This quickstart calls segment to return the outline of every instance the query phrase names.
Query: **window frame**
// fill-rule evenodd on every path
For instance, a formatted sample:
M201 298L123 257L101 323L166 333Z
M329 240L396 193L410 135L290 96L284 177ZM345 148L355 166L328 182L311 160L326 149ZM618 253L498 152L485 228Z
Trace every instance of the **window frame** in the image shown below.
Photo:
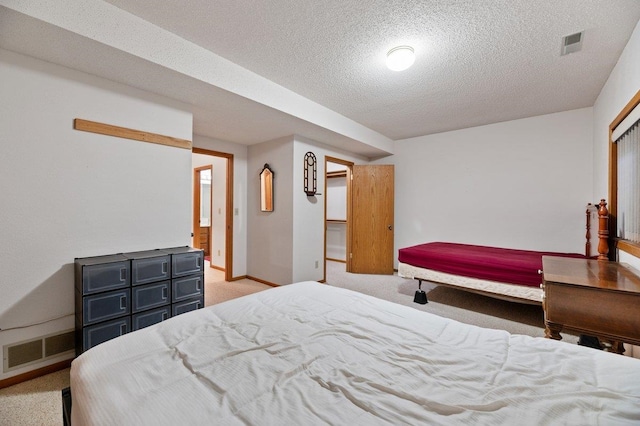
M640 104L640 89L635 95L625 106L611 123L609 126L609 196L609 234L612 239L613 247L640 258L640 244L635 243L617 237L618 185L618 149L617 144L613 142L612 135L614 130L631 112L634 108ZM610 249L610 253L615 252Z

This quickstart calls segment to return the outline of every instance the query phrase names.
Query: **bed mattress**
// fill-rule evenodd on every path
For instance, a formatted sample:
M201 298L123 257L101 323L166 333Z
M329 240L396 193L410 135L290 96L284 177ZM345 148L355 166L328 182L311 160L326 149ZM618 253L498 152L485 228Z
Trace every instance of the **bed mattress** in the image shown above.
M539 271L542 270L542 255L584 258L581 254L532 251L442 242L433 242L400 249L398 258L399 262L414 266L450 274L493 281L535 287L539 287L542 281Z
M249 425L318 425L430 424L435 425L474 424L508 425L583 424L619 425L640 423L640 360L557 341L518 335L467 325L362 294L310 281L272 289L175 317L168 320L96 346L74 360L71 367L72 425Z

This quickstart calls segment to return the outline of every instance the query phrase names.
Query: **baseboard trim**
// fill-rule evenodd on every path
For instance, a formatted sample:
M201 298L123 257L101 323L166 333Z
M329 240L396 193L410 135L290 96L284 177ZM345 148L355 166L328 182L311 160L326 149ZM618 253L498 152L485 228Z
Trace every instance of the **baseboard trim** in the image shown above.
M50 365L34 370L11 377L6 379L0 380L0 389L1 389L33 379L58 371L69 368L73 359L67 360Z
M226 271L226 269L222 267L210 264L210 268L218 270L224 272Z
M250 276L246 276L247 279L250 279L272 287L279 287L279 284L277 284L267 281L254 277Z
M229 280L232 281L237 281L248 278L247 275L243 275L241 276L233 277Z

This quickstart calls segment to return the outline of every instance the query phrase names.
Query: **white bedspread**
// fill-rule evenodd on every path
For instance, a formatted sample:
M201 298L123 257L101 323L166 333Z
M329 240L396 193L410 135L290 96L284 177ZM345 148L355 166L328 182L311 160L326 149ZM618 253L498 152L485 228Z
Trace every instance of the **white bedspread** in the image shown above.
M640 360L555 341L470 326L365 295L312 282L305 282L273 289L186 314L101 344L75 359L71 367L72 425L309 425L318 424L341 425L410 424L449 425L611 425L640 423Z

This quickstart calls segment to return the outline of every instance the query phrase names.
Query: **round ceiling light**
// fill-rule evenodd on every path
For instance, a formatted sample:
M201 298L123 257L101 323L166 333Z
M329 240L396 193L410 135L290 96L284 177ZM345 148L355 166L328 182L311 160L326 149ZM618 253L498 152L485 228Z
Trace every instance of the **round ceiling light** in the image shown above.
M387 58L386 63L388 68L394 71L400 71L404 70L408 68L413 64L415 60L415 56L414 49L409 46L399 46L390 50L387 54Z

